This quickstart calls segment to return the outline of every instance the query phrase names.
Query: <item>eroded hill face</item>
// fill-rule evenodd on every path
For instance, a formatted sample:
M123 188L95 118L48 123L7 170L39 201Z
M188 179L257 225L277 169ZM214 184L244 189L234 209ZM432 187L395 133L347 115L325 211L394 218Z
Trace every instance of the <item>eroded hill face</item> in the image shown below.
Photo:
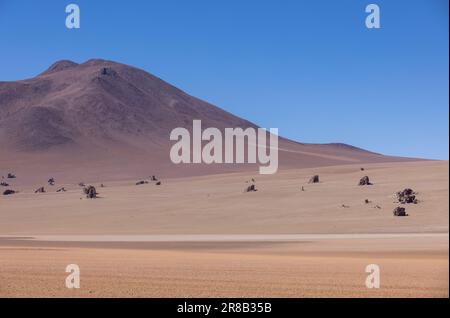
M58 61L35 78L13 82L0 82L0 170L22 170L28 175L46 175L53 172L62 176L71 175L72 179L88 176L112 179L116 176L121 178L144 174L147 170L165 175L192 175L249 169L249 165L216 165L174 166L169 159L169 150L172 143L169 139L170 132L177 127L192 128L193 119L201 120L203 128L214 127L219 129L257 127L252 123L233 115L217 107L189 95L179 89L144 71L133 67L105 60L90 60L81 64L68 61ZM393 161L404 159L387 157L342 144L316 145L296 143L285 139L280 139L280 167L309 167L355 163Z
M191 96L155 77L141 70L129 66L102 60L91 60L80 65L69 61L57 62L36 78L12 83L0 83L0 126L2 139L12 147L22 151L39 151L67 144L82 144L85 140L94 141L122 139L129 137L149 137L159 139L166 139L170 131L176 127L190 127L193 119L201 119L206 125L219 128L241 126L255 126L250 123Z

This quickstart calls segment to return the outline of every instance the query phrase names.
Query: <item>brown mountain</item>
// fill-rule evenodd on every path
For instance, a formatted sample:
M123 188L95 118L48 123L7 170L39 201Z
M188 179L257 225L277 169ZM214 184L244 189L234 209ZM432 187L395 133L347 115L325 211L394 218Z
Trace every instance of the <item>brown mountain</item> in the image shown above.
M252 123L231 114L215 106L187 94L179 89L144 71L133 67L105 60L90 60L81 64L68 61L59 61L35 78L13 82L0 82L0 174L9 171L22 171L26 175L42 178L46 175L55 175L69 179L108 179L134 177L152 174L171 176L213 173L246 169L257 169L246 165L204 165L176 166L171 163L169 157L169 134L172 129L178 127L191 128L193 119L201 119L203 127L216 127L220 129L227 127L258 127ZM357 163L407 160L403 158L387 157L343 144L303 144L280 138L280 167L309 167Z

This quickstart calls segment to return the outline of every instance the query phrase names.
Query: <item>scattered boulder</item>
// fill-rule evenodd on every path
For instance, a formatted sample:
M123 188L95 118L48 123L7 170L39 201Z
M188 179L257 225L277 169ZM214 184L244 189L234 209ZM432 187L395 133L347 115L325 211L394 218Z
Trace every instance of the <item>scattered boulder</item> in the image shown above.
M402 207L396 207L393 211L393 215L396 216L408 216L407 212L406 214L406 209Z
M46 192L44 187L41 187L36 190L35 189L35 193L45 193Z
M16 191L8 189L9 190L5 190L3 193L3 195L7 196L5 195L11 195L16 193Z
M96 189L94 186L88 186L83 189L83 191L84 193L88 199L93 199L97 198L97 194Z
M364 202L366 203L364 204L367 204L371 203L371 201L367 199L366 198Z
M1 186L8 187L9 185L9 184L5 182L1 182L0 185Z
M147 181L139 181L135 184L137 185L141 185L150 183Z
M362 167L361 166L360 170L363 171L366 169Z
M397 192L396 195L399 203L404 204L411 204L409 203L417 204L418 202L417 197L416 199L416 194L412 189L408 188L407 188L402 191Z
M55 192L66 192L67 190L63 187L59 189Z
M154 184L158 186L162 184L161 181L159 181Z
M360 179L359 184L359 186L372 185L372 183L370 183L370 180L368 176L364 176L364 177Z
M311 177L308 183L319 183L319 175L315 175Z
M48 181L48 184L52 186L55 185L55 181L54 178L50 178Z
M16 176L14 174L10 173L8 173L7 176L7 178L12 179L16 178Z
M247 187L245 192L256 192L257 190L255 185L253 184Z

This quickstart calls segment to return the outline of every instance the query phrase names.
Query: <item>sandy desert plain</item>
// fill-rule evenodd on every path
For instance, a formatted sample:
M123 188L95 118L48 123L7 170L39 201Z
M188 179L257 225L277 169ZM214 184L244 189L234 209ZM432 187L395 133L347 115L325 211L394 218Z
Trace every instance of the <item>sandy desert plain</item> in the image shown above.
M283 170L274 175L258 175L247 172L165 179L160 187L153 184L135 186L135 180L110 181L101 189L98 200L86 200L77 184L62 184L68 192L35 194L33 185L23 185L21 193L0 199L0 296L5 297L406 297L449 297L449 171L448 161L418 161L413 162L364 164L365 171L360 171L360 164ZM418 192L419 204L405 204L409 217L394 217L392 211L396 206L394 193L408 186ZM81 289L67 289L65 284L67 264L78 264L81 271ZM381 285L379 289L367 289L365 283L367 275L364 268L369 264L380 265ZM359 178L367 173L375 184L362 187L357 185ZM243 193L250 178L256 178L257 192ZM307 184L312 174L320 174L321 183Z
M170 132L177 127L192 127L193 120L201 120L204 127L215 127L222 131L228 127L257 128L257 125L190 95L151 74L131 66L100 59L92 59L82 63L60 60L34 78L11 82L0 82L0 174L9 185L0 188L18 191L14 195L0 195L0 297L348 297L449 297L449 161L435 161L385 156L341 143L323 144L300 143L283 138L279 140L279 171L272 175L259 175L256 167L237 165L175 165L169 160ZM392 210L399 206L393 194L408 187L417 192L418 204L406 204L407 217L395 217ZM80 267L81 289L66 289L66 267L71 263ZM379 264L381 284L379 289L366 289L366 266L370 264ZM99 196L96 200L87 199L79 185L82 181L97 188ZM154 173L163 183L158 186L153 182L137 186L138 180L147 180ZM243 192L254 177L258 192ZM358 186L359 179L367 175L374 185ZM320 175L320 183L307 184L312 175ZM7 173L14 173L18 178L8 180ZM47 182L52 176L57 184L51 186ZM43 185L46 193L34 193ZM55 192L63 186L68 192Z

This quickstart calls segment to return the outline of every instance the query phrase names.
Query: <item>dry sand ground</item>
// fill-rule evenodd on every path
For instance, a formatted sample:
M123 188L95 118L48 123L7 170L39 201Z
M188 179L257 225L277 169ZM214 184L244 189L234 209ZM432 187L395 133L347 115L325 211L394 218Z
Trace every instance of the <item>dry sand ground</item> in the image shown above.
M92 296L209 297L213 296L362 297L395 296L418 297L449 297L448 229L449 221L448 162L417 162L366 165L363 172L356 165L283 171L273 176L255 176L259 192L243 193L246 183L252 176L248 173L164 180L161 187L153 185L135 186L133 181L110 183L100 190L102 198L97 200L80 199L80 189L74 185L65 185L69 193L34 194L31 187L24 187L19 195L0 198L0 267L0 296L14 297L29 296ZM56 235L117 235L224 234L223 242L108 242L68 242ZM395 205L392 193L408 186L419 192L420 204L406 206L410 217L396 218L391 214ZM377 235L308 236L288 242L271 238L255 241L240 238L237 242L228 240L229 234L310 234L373 233ZM65 265L77 263L81 269L82 285L80 290L65 289ZM381 288L377 290L365 288L365 265L376 263L381 267ZM356 185L360 177L368 174L374 186L360 187ZM320 174L322 183L311 185L305 184L311 174ZM33 240L13 238L21 236L38 238ZM387 233L404 233L404 236L392 236ZM369 199L372 203L364 205L364 199ZM299 191L303 184L305 191Z

